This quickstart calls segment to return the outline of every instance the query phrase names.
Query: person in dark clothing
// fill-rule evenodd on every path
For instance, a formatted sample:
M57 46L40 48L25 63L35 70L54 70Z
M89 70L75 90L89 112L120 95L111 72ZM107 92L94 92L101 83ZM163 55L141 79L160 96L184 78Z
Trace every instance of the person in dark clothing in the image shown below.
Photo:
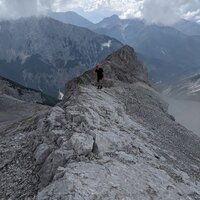
M97 77L97 87L98 89L102 89L103 85L102 87L102 83L104 76L104 72L102 67L99 66L101 65L96 65L96 70L95 70Z

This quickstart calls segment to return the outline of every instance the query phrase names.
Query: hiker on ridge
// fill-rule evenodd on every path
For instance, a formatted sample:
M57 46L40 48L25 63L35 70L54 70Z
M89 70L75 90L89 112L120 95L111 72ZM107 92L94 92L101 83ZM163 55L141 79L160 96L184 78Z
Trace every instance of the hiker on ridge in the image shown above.
M97 77L97 87L98 89L102 89L103 85L102 87L102 83L104 76L104 72L102 66L101 68L99 64L97 65L96 66L96 70L95 70Z

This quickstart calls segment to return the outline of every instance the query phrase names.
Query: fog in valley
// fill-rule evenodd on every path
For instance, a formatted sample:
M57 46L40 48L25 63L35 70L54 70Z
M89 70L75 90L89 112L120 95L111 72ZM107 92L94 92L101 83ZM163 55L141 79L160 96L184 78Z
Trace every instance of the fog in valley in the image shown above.
M182 100L170 98L165 98L169 105L169 113L174 116L177 122L183 125L188 129L192 131L199 136L200 136L200 102L198 102L187 100Z

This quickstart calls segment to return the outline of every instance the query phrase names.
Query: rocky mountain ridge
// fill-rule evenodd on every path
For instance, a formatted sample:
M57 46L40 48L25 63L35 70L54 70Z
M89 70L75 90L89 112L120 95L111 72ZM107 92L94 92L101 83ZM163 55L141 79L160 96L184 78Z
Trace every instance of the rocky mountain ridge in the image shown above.
M6 160L1 158L2 162L0 174L1 180L0 198L23 199L27 198L40 200L69 199L77 200L84 199L90 200L95 199L126 199L147 200L151 199L160 200L180 200L199 199L200 179L199 175L200 149L199 145L200 139L192 133L174 121L174 118L167 113L167 104L160 99L159 95L149 84L146 69L138 60L134 51L131 47L125 46L106 58L101 64L105 71L106 79L103 90L97 90L93 84L92 71L87 72L81 76L71 81L67 84L64 98L62 103L47 111L36 115L31 118L20 123L20 127L16 125L8 126L5 132L1 137L0 147L3 152L9 152ZM8 145L14 142L16 143L8 151Z

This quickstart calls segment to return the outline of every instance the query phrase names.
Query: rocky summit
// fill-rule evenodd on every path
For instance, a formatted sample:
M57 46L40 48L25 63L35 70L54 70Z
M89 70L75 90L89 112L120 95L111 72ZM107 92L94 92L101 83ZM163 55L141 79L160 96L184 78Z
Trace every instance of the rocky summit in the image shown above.
M98 90L95 86L95 77L92 69L67 84L63 102L52 108L47 109L17 123L8 125L1 131L0 140L0 164L0 199L73 200L184 200L200 200L200 138L176 122L173 117L167 113L167 104L161 100L160 96L151 86L148 81L147 71L143 65L139 62L133 49L127 45L106 58L101 64L105 73L104 89Z

